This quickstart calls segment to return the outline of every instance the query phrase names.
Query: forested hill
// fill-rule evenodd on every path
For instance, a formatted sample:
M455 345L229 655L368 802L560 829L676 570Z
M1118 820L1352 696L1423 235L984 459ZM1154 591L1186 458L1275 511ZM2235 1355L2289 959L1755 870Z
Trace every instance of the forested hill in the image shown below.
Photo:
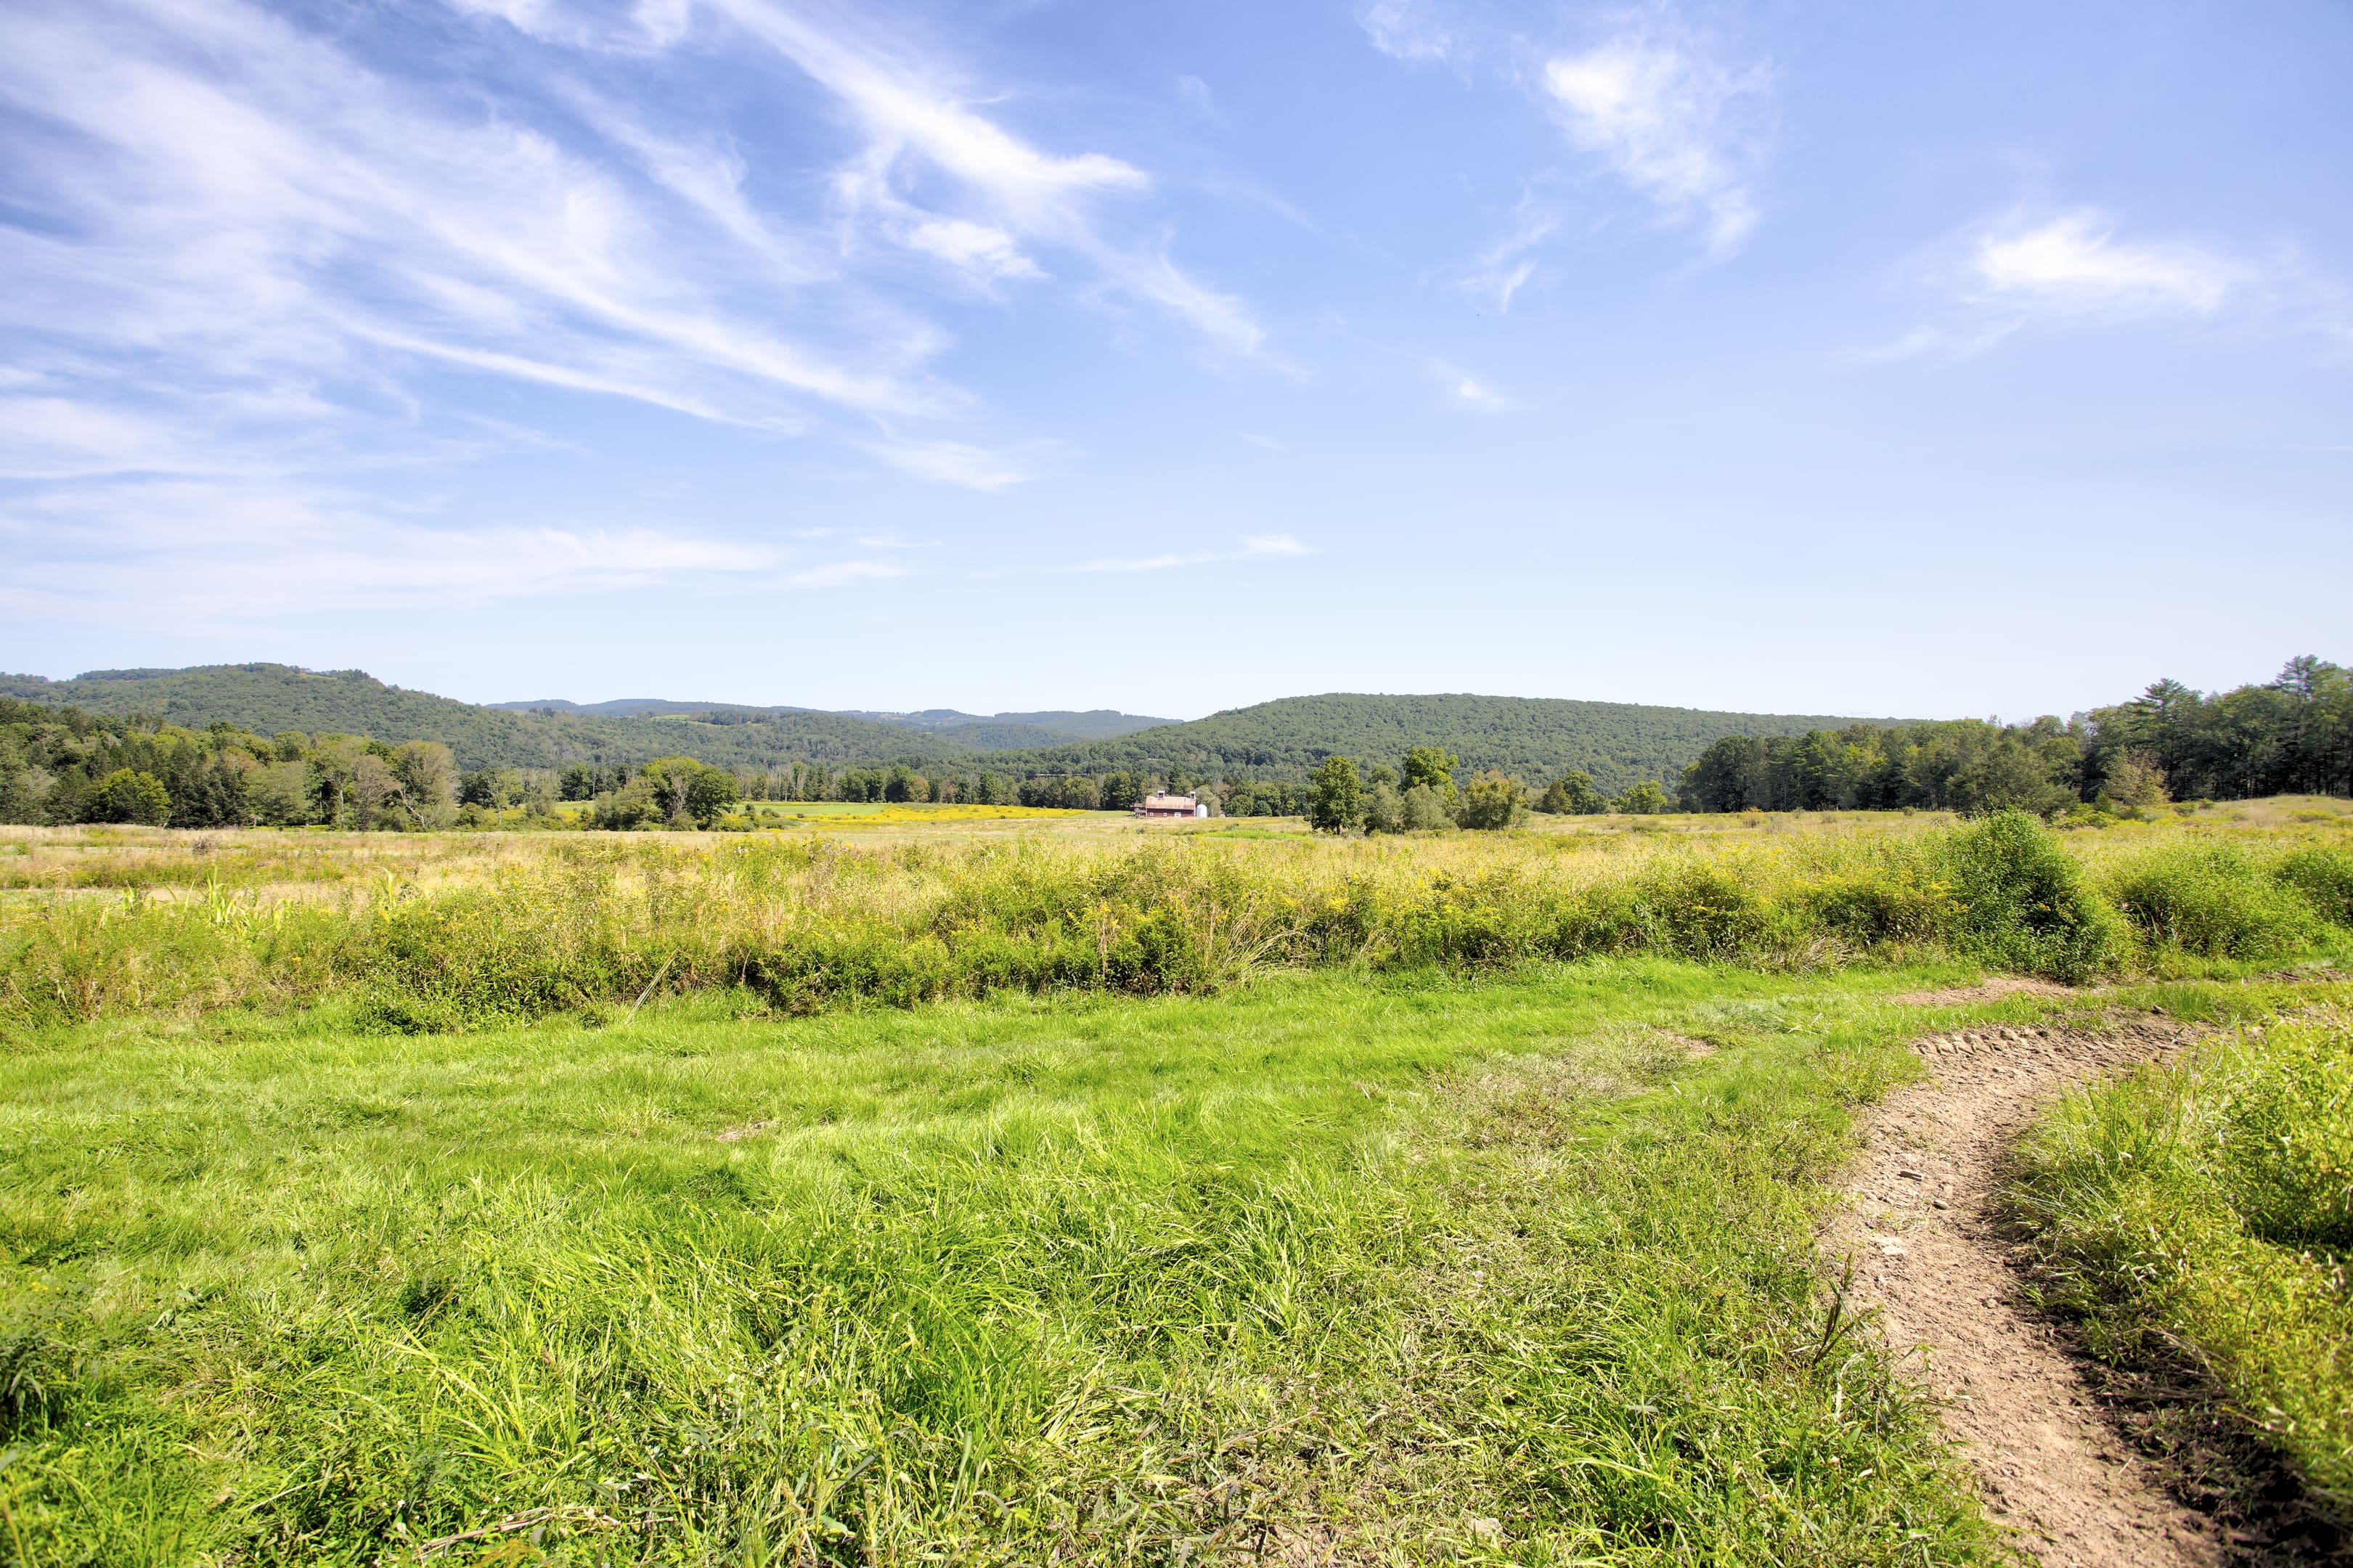
M699 716L632 717L582 713L512 712L387 685L359 670L311 672L281 664L258 663L166 670L96 671L66 681L0 674L0 694L48 704L68 704L107 717L151 716L194 730L222 721L269 736L290 731L353 734L384 741L434 740L449 745L461 769L492 766L559 767L574 763L636 763L668 754L690 755L712 765L769 769L797 761L844 766L888 763L935 767L971 760L976 749L944 735L820 712L749 710Z
M617 699L586 705L559 698L489 704L499 710L543 714L563 713L627 717L717 715L733 719L819 714L943 734L976 750L1035 749L1112 737L1179 721L1107 710L1018 712L976 715L952 710L928 710L913 712L854 710L830 712L789 705L766 706L658 699Z
M1196 780L1234 774L1261 779L1301 779L1333 753L1374 760L1394 759L1414 745L1437 744L1459 754L1464 770L1496 769L1525 780L1547 780L1581 768L1604 790L1616 791L1646 778L1671 782L1714 741L1729 734L1794 735L1851 724L1852 719L1807 715L1758 715L1603 702L1466 695L1392 695L1335 693L1282 700L1108 740L1042 750L991 753L990 765L1017 772L1092 773L1113 770L1166 775L1176 767Z
M797 761L838 768L902 763L915 769L987 770L1010 775L1131 773L1213 781L1230 774L1259 781L1301 781L1330 754L1393 763L1411 745L1438 744L1456 752L1468 771L1492 767L1538 782L1580 768L1612 792L1646 778L1672 783L1712 742L1726 734L1793 735L1853 722L1836 717L1740 714L1599 702L1460 695L1333 694L1289 699L1095 740L1052 744L1053 732L1140 720L1115 713L1043 712L976 717L945 710L871 717L793 709L708 705L687 712L653 700L626 700L603 712L545 701L523 710L480 706L385 684L361 671L314 672L268 663L157 670L97 671L68 680L0 675L0 694L118 718L150 716L195 730L222 721L265 735L347 733L394 742L421 738L448 744L460 768L633 763L680 753L722 767L771 770Z

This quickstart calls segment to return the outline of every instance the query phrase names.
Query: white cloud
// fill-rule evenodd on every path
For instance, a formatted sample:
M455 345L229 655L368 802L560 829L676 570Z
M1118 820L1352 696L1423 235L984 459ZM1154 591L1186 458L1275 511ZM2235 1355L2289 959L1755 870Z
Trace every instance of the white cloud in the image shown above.
M424 30L409 36L421 70L387 76L348 32L313 31L248 0L25 0L8 8L0 56L0 110L13 119L0 195L16 217L0 224L0 322L18 374L0 443L0 475L53 479L100 473L294 474L479 451L491 426L473 420L460 440L435 427L469 419L426 379L449 371L628 399L684 416L787 435L822 433L942 482L1000 489L1024 476L1008 460L937 435L972 400L929 368L950 341L908 292L839 245L842 216L882 246L982 290L1062 282L1078 300L1111 289L1165 310L1229 355L1255 354L1263 338L1245 306L1178 268L1160 239L1126 241L1097 203L1150 197L1153 181L1133 163L1099 153L1055 153L1018 137L942 84L949 73L833 17L819 24L765 0L449 0L484 46L443 74ZM758 37L848 112L859 143L832 184L796 211L790 190L701 104L628 92L642 68L587 68L715 33Z
M1077 573L1140 572L1256 559L1298 557L1314 553L1310 548L1288 534L1243 536L1235 549L1165 552L1145 557L1097 559L1075 564L1066 569Z
M1469 80L1473 65L1483 65L1512 89L1533 94L1561 126L1571 145L1603 161L1615 175L1675 221L1703 225L1712 258L1736 251L1760 220L1752 182L1765 145L1771 72L1760 64L1737 68L1726 63L1719 41L1686 19L1673 0L1656 0L1599 14L1600 27L1576 48L1531 41L1516 27L1491 21L1467 0L1368 0L1357 16L1376 49L1403 61L1451 65ZM1515 294L1539 274L1535 253L1561 226L1557 216L1530 195L1522 197L1511 234L1461 269L1456 282L1484 308L1506 313Z
M2193 245L2179 242L2137 242L2116 239L2112 223L2097 212L2077 211L2029 227L2013 224L1980 236L1970 258L1978 280L1989 295L2070 311L2133 312L2170 310L2209 314L2218 310L2250 276L2242 265Z
M866 582L892 579L906 575L907 568L896 563L869 560L845 560L792 572L786 577L791 585L804 587L835 587Z
M1586 52L1554 57L1544 65L1543 80L1573 142L1605 158L1621 178L1672 215L1704 220L1712 252L1722 256L1737 247L1757 222L1757 212L1746 178L1755 156L1754 109L1767 82L1761 67L1736 72L1712 58L1696 42L1634 31Z
M906 472L932 481L991 491L1024 482L1031 476L1001 454L966 444L943 441L925 443L875 443L868 448L878 457Z
M1432 362L1431 372L1453 400L1462 406L1480 413L1504 412L1513 406L1509 399L1463 372L1440 362Z
M1933 316L1884 344L1855 354L1862 362L1897 361L1928 355L1963 357L1980 353L2032 327L2105 327L2162 320L2211 323L2235 330L2265 329L2345 343L2352 341L2342 289L2302 263L2293 251L2232 252L2179 237L2133 237L2111 216L2084 206L2059 213L2014 211L1941 238L1906 264L1904 284L1940 302Z
M1461 63L1473 52L1471 41L1455 15L1436 0L1372 0L1358 13L1358 19L1377 48L1394 58L1416 62Z
M317 487L177 479L111 482L60 490L0 510L0 533L11 563L0 603L21 614L113 616L124 605L205 621L269 618L289 609L590 593L686 578L725 578L775 569L780 557L760 545L714 540L653 527L437 527L391 515L363 498Z
M836 188L850 216L896 244L957 266L978 283L1044 275L1025 248L1046 245L1084 258L1111 288L1162 309L1197 331L1220 353L1242 358L1258 353L1264 335L1239 300L1204 285L1176 266L1162 245L1123 242L1109 236L1098 207L1103 197L1139 195L1151 190L1151 177L1133 164L1104 153L1056 154L1042 151L970 107L968 96L953 89L944 70L842 26L819 26L772 0L707 0L711 6L832 92L868 138L866 149L837 175ZM955 213L931 211L907 194L922 173L945 176L972 208Z

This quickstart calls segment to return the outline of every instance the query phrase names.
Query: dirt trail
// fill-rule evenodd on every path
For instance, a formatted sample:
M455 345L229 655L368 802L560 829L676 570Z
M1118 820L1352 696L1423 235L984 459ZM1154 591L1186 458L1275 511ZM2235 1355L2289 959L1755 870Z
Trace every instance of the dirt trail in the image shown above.
M2019 1531L2021 1543L2049 1568L2200 1568L2227 1561L2213 1525L2169 1500L2154 1474L2125 1447L2047 1321L2023 1307L2006 1243L1989 1211L2000 1161L2041 1103L2094 1074L2165 1056L2188 1042L2188 1032L2160 1021L2131 1025L2098 1037L2045 1028L1989 1027L1933 1037L1915 1046L1930 1068L1928 1079L1893 1094L1865 1119L1867 1143L1852 1172L1852 1202L1823 1240L1831 1256L1854 1258L1853 1304L1878 1308L1884 1340L1930 1391L1980 1477L1992 1518Z

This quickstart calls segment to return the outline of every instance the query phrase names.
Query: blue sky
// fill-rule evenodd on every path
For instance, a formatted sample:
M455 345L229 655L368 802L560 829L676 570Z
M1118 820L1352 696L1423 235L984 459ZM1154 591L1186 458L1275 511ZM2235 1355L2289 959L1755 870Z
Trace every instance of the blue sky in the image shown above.
M2294 653L2353 658L2353 13L2340 4L1490 5L1466 0L814 5L785 0L10 0L0 45L0 667L35 673L256 658L346 668L468 699L656 695L863 708L1113 707L1179 717L1312 690L1471 690L1783 711L2026 716L2119 699L2162 674L2208 687L2265 678Z

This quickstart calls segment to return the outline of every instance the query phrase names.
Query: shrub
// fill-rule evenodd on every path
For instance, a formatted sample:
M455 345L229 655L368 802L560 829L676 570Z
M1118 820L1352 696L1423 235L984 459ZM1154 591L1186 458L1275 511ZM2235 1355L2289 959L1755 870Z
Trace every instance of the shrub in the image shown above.
M1996 813L1954 834L1945 844L1940 864L1954 899L1953 931L1956 945L2002 967L2076 982L2119 966L2124 952L2124 938L2114 915L2084 884L2080 869L2040 820L2021 810Z
M2199 843L2166 847L2148 855L2117 877L2114 890L2118 908L2148 942L2189 954L2217 958L2263 958L2281 956L2310 945L2320 934L2311 906L2299 889L2261 874L2246 850L2231 843Z

